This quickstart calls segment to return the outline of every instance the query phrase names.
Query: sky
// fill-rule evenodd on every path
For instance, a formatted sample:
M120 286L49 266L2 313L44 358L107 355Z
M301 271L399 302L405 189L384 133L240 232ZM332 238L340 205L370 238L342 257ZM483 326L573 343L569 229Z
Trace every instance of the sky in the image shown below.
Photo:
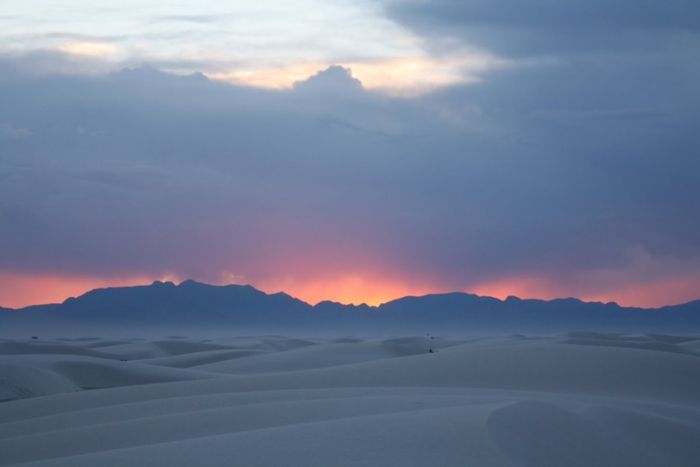
M284 291L312 303L322 300L377 304L405 295L463 291L504 298L509 295L538 298L573 297L639 306L657 306L700 299L700 49L700 4L690 0L568 0L246 1L112 2L77 0L3 2L0 12L0 305L14 307L62 300L93 288L192 278L213 284L247 283L269 292Z

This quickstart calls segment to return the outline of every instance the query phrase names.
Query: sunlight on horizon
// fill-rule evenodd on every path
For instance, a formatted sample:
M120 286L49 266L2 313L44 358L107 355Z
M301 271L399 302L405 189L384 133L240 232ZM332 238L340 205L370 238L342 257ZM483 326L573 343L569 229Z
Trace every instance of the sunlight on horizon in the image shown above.
M461 292L505 300L509 295L524 299L537 299L548 300L573 297L585 301L615 302L622 306L654 307L684 303L696 299L696 291L700 280L695 277L680 277L673 279L662 279L647 283L622 285L616 289L580 291L563 288L550 281L534 277L507 278L475 284L467 287L455 288L424 284L420 285L406 281L350 274L306 280L285 279L249 281L242 276L227 274L216 280L193 279L197 281L214 285L250 285L268 294L282 292L313 305L323 301L331 301L345 304L377 306L390 301L408 296ZM155 281L179 283L189 278L175 273L156 275L141 274L132 276L114 277L63 276L56 274L16 274L0 271L0 307L20 308L26 306L50 303L59 303L71 297L76 297L97 288L149 285Z

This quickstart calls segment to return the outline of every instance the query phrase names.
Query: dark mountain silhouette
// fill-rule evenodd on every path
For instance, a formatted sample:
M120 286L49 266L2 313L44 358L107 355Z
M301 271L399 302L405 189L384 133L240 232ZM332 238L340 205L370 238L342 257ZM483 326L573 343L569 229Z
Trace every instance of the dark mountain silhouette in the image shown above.
M39 305L16 310L10 314L22 314L53 318L88 323L130 323L147 324L170 323L193 323L201 321L217 323L226 322L244 324L253 319L260 322L297 322L312 310L309 305L286 294L280 293L268 295L250 286L244 285L213 286L189 280L178 285L168 282L155 281L152 285L95 289L76 298L70 298L60 304Z
M502 300L465 293L452 293L400 298L376 307L348 305L327 301L312 306L284 293L267 294L247 285L212 286L189 280L177 285L166 281L144 286L97 289L59 304L39 305L16 310L0 309L0 323L94 325L144 326L151 325L198 325L231 326L238 328L275 328L356 330L469 331L537 332L581 330L687 332L700 329L700 300L684 304L653 309L622 307L614 303L585 302L572 298L545 301L512 297Z

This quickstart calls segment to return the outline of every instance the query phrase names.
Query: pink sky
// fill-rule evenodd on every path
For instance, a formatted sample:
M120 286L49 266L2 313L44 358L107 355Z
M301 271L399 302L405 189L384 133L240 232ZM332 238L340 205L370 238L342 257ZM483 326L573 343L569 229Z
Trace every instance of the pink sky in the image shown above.
M625 306L653 307L682 303L700 298L698 293L700 281L697 277L662 279L644 283L623 285L616 288L585 291L558 287L540 279L516 278L486 282L461 289L442 287L436 284L414 284L409 281L375 276L341 275L336 277L311 278L301 281L287 279L262 281L250 284L268 293L283 291L312 304L326 299L346 303L377 305L404 296L461 291L504 299L510 295L526 298L550 299L574 296L587 301L614 301ZM105 287L143 285L156 280L179 282L186 279L175 275L165 275L158 277L139 275L127 277L97 278L70 276L13 274L5 272L0 274L0 305L13 308L36 304L61 302L69 297L78 296L92 289ZM222 284L232 282L224 280L215 282Z

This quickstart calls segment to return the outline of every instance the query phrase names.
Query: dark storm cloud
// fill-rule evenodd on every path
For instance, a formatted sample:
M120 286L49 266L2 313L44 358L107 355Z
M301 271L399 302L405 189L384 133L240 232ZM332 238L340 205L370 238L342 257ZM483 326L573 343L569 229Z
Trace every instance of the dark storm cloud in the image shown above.
M509 0L411 0L399 2L390 3L390 10L407 17L420 18L438 23L473 25L488 24L509 27L525 27L529 28L570 30L571 28L590 29L605 27L670 29L700 29L700 9L695 1L689 0L670 0L662 2L651 0L565 0L561 1L547 0L524 0L517 2Z
M515 144L526 165L523 175L530 169L542 172L533 179L532 190L544 196L525 195L535 203L510 212L528 212L541 222L540 229L523 220L521 233L544 239L543 264L607 264L625 261L626 250L635 243L654 253L697 257L697 234L700 225L690 213L699 207L696 186L700 172L700 145L692 129L700 123L698 110L700 69L695 58L700 50L700 5L691 1L540 1L458 1L438 0L388 3L388 15L417 32L437 50L456 45L482 47L494 53L524 61L522 66L489 75L483 85L445 91L442 102L467 102L480 109L482 118L493 122L496 129ZM539 241L525 254L534 257ZM495 237L498 244L510 244L503 238ZM551 209L560 205L560 213Z
M700 143L697 139L699 66L681 49L621 54L613 47L608 55L559 52L557 59L490 72L479 85L455 86L415 99L395 99L368 92L342 68L332 68L286 91L267 91L212 82L200 75L178 77L145 67L97 77L35 75L25 70L42 69L40 57L4 59L0 64L0 123L6 132L24 131L22 138L0 138L0 270L33 272L48 271L94 275L173 272L208 280L227 270L260 280L278 274L311 274L306 268L321 267L360 271L368 257L408 276L437 278L445 288L467 287L471 284L521 274L543 275L568 285L597 270L634 268L645 258L659 259L658 275L700 272ZM434 14L425 3L401 10L402 17L462 26L461 15L440 13L458 5L436 2ZM636 18L627 18L630 27L653 27ZM438 40L443 31L433 26L427 40ZM498 27L515 28L510 17ZM652 273L642 269L633 279Z
M692 0L672 0L666 1L644 0L525 0L521 1L501 0L433 0L427 1L415 0L411 1L388 2L387 11L391 17L428 37L448 36L461 38L503 54L520 56L559 53L602 51L618 48L668 48L671 44L698 47L697 34L700 30L700 4Z

